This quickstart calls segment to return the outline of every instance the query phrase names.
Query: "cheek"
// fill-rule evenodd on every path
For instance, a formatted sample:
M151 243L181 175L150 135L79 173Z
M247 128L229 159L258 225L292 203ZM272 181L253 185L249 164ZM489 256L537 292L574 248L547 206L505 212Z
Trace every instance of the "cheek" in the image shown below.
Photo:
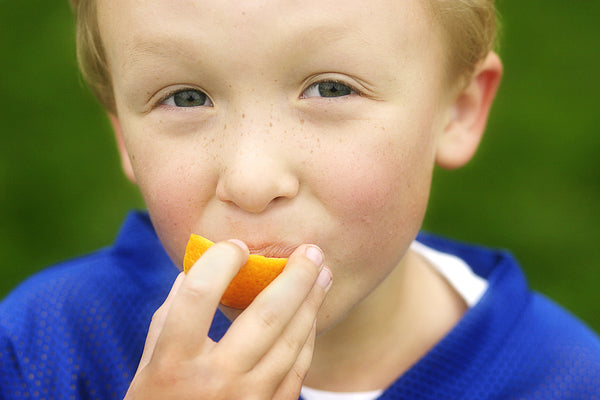
M131 154L132 164L139 188L143 197L155 229L167 252L178 266L179 265L190 233L194 230L194 224L210 199L214 190L216 180L213 173L214 165L205 158L201 149L191 152L166 141L156 140L152 145L132 146Z
M140 183L140 189L145 200L147 208L156 231L167 252L177 265L181 266L182 256L190 233L193 229L192 216L197 214L202 205L198 199L198 191L189 189L190 185L186 178L178 178L176 183L172 178L173 175L166 173L169 169L165 168L165 173L154 175L148 176L144 184Z
M428 130L408 135L395 134L393 135L381 134L378 139L360 142L344 147L340 151L330 155L322 165L322 180L319 186L321 200L338 221L339 229L335 240L339 248L344 248L343 263L347 264L347 260L361 260L362 265L380 265L384 270L394 266L419 231L423 219L428 199L433 165L433 156Z
M355 149L330 157L324 169L322 189L327 189L329 198L325 200L329 207L351 224L360 224L364 226L378 225L388 220L396 220L403 217L411 218L414 212L424 207L427 199L433 161L425 146L411 145L411 143L389 140L377 145L359 145Z
M400 262L419 230L425 213L434 162L430 131L426 126L423 130L416 129L406 136L407 129L396 129L392 135L385 134L392 131L389 126L377 140L367 139L340 147L331 145L329 155L320 154L320 181L313 189L320 201L327 209L328 215L334 217L334 228L324 242L329 246L324 249L328 265L334 274L334 284L325 305L323 315L331 315L331 321L346 313L381 283ZM321 322L326 326L331 322Z

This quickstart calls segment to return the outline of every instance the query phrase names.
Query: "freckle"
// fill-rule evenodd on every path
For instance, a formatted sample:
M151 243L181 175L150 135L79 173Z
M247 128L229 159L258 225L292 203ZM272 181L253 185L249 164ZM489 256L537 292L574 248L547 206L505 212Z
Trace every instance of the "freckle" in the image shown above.
M243 118L245 118L245 114L243 112L242 117Z
M269 125L271 128L273 126L272 122L270 122Z
M300 119L300 123L303 124L304 124L305 120L304 122L304 119Z
M227 129L227 125L225 123L223 129L226 130Z

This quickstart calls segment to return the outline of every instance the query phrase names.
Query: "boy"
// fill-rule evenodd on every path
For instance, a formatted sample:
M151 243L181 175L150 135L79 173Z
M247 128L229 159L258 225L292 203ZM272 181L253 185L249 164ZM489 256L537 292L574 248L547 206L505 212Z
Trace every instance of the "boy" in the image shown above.
M113 248L62 265L34 277L5 300L0 311L2 395L7 398L298 398L470 398L599 398L600 345L595 335L555 305L528 290L515 262L507 255L423 235L417 236L426 207L433 165L456 169L468 162L477 148L503 68L491 48L495 29L492 1L278 1L250 2L83 0L73 2L78 16L80 53L86 76L111 117L126 175L140 187L150 215L132 214ZM243 312L218 306L219 298L250 252L290 258L284 272ZM199 233L217 242L186 275L177 274L189 233Z

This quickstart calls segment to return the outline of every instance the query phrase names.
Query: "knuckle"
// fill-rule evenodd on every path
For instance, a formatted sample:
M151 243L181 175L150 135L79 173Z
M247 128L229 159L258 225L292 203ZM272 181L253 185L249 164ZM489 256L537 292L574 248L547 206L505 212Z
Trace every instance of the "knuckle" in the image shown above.
M282 340L285 345L291 352L296 353L299 349L303 347L305 342L305 338L301 338L296 335L283 335Z
M298 367L300 366L295 365L290 372L290 376L292 380L300 384L302 384L307 372L302 368Z
M164 319L166 312L166 308L163 303L157 310L156 308L156 310L152 316L151 321L151 326L156 324L163 319Z
M230 371L216 367L214 362L207 363L189 360L183 361L167 357L161 357L160 360L154 360L144 369L145 380L155 388L166 388L170 393L174 388L178 388L187 393L195 393L199 398L222 399L228 399L233 398L231 394L235 385L231 385L237 381L237 377L230 373Z
M161 329L160 327L163 325L165 320L166 320L168 312L168 308L163 304L155 311L151 318L150 324L149 326L149 330L154 330Z
M158 387L168 387L177 384L182 378L180 372L182 369L180 363L169 357L162 357L158 358L155 358L145 367L144 372L150 382L151 382Z
M202 281L193 281L188 283L188 284L183 286L180 290L184 293L186 297L190 297L198 301L202 301L206 299L214 297L214 288L206 282Z
M259 312L257 314L259 319L261 323L265 328L270 329L276 327L279 320L279 318L278 313L271 309L267 308L268 309L263 309Z

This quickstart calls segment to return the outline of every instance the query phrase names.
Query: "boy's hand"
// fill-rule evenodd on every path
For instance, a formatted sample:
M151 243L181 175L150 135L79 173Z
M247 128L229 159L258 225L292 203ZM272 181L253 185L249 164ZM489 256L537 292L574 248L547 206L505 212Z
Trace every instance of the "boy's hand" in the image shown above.
M284 270L233 323L223 338L217 344L207 336L215 312L221 297L232 278L247 260L249 250L242 242L231 241L216 243L200 258L186 276L180 274L164 304L156 311L149 330L144 351L137 371L125 399L236 399L298 399L303 380L311 362L315 337L316 316L330 285L331 272L322 266L322 253L313 245L301 245L290 257Z

